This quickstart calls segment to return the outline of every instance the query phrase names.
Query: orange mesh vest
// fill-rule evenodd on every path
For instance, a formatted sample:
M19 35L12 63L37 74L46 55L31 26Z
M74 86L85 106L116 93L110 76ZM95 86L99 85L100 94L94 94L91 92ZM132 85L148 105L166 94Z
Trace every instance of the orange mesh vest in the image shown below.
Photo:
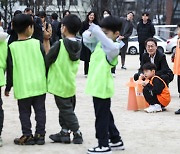
M155 77L159 79L164 83L165 87L162 92L161 94L157 95L157 98L160 103L165 107L166 106L170 103L171 99L170 93L169 89L164 81L158 76L155 76L151 78L150 83L152 85L154 84L152 82Z

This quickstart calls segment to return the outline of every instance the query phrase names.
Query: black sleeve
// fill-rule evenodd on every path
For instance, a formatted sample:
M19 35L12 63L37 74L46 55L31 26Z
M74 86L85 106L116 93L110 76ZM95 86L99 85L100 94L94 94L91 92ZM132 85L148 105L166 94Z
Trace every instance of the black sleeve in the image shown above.
M50 49L48 53L45 58L47 70L49 68L51 64L55 62L59 53L60 47L60 41L56 41Z
M131 35L133 31L133 25L131 24L126 34L124 34L125 39L131 36Z
M162 93L162 92L165 87L164 83L162 83L164 82L159 79L160 78L154 77L153 82L152 81L153 85L153 86L152 90L153 94L157 95Z
M153 24L151 24L151 30L152 38L155 34L155 29Z
M6 80L7 82L5 91L9 91L8 92L10 91L12 86L13 86L13 66L12 57L9 46L8 48L8 52L7 63L7 71Z
M147 62L147 54L145 53L143 53L141 64L139 69L138 72L139 73L141 74L143 72L143 68L142 70L143 65Z
M163 55L160 60L160 65L161 69L156 72L156 75L160 76L164 74L168 73L169 69L168 63L167 62L166 57L167 56Z

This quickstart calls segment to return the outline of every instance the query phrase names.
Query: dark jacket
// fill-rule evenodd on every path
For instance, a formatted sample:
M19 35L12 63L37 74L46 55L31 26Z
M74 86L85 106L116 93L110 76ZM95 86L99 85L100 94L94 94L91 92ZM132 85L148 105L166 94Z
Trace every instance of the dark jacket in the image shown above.
M14 29L12 29L12 23L11 21L8 25L8 29L7 32L10 36L8 40L8 44L12 44L11 43L18 40L18 36Z
M57 31L58 33L58 29L60 22L56 20L53 20L51 24L52 28L52 33L51 40L51 44L53 44L60 39L59 38Z
M69 55L70 60L75 61L79 60L80 58L80 53L82 45L81 46L81 41L77 40L78 41L73 41L69 39L65 38L66 39L63 39L64 44L67 51ZM48 54L47 53L45 60L46 58L46 65L47 69L49 68L51 64L55 62L59 54L60 51L61 53L60 49L60 45L61 47L60 41L56 41L49 51Z
M167 62L165 54L164 54L161 52L157 50L154 61L154 65L155 64L157 68L156 73L156 75L162 78L166 83L170 83L173 80L174 76L172 71L169 67ZM140 68L138 74L141 74L143 72L142 67L145 63L151 62L150 59L149 55L148 53L144 53L142 59L141 67Z
M131 21L129 21L125 18L120 18L122 22L122 26L120 34L120 35L125 37L124 38L122 41L124 42L128 42L128 39L131 35L133 31L133 25Z
M85 46L83 42L83 39L82 41L82 48L80 58L83 62L84 61L89 62L90 60L91 53L90 49ZM82 26L79 32L79 33L82 37L83 32L87 30L88 28L89 30L89 26L90 26L88 22L87 21L83 21L82 24Z
M40 40L41 43L43 43L43 35L42 26L42 22L40 18L36 16L34 16L34 32L32 36L32 38L34 38Z
M145 43L145 42L148 38L152 38L155 34L155 29L153 24L152 24L150 19L147 20L149 21L145 24L143 24L143 20L141 19L137 27L138 42L141 43Z

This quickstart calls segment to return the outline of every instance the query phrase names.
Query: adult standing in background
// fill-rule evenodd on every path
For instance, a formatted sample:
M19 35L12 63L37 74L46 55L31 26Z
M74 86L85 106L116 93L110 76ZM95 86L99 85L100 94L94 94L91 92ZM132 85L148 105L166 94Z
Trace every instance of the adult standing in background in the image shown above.
M52 25L52 30L51 45L53 45L58 39L59 41L59 37L57 33L58 29L58 27L60 23L58 20L58 14L56 13L52 13L51 18L52 18L51 27Z
M84 61L84 75L87 76L89 67L89 63L91 54L91 52L84 44L82 39L82 47L80 59L83 61ZM82 22L82 26L80 31L79 32L82 37L83 32L88 29L89 29L89 27L92 23L97 24L98 24L97 17L96 18L96 13L94 11L90 11L87 15L85 21Z
M40 19L41 17L42 24L43 38L43 44L46 54L47 54L50 48L50 39L52 35L52 29L51 25L47 22L46 21L46 13L44 11L40 11L39 14Z
M139 46L140 60L140 64L142 60L142 56L144 52L145 48L145 41L149 38L153 38L153 37L155 34L155 30L154 26L149 18L149 13L145 12L143 13L142 14L142 18L139 22L137 26L137 30L138 38Z

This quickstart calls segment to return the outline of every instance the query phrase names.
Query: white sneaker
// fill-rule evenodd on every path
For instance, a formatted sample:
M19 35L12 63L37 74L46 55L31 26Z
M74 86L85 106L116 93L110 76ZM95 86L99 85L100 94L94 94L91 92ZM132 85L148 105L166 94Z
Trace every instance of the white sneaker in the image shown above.
M116 77L115 73L112 73L112 76L115 78Z
M150 105L148 108L144 109L145 112L150 113L156 112L156 108L155 105Z
M3 142L1 136L0 137L0 147L4 146L3 145Z
M91 154L111 154L112 152L110 147L102 147L96 146L98 147L88 149L88 152L86 153Z
M122 150L126 150L125 149L124 145L122 141L118 141L120 142L114 143L110 142L109 145L110 146L112 151Z
M162 112L162 110L161 105L157 104L155 104L156 113L157 112Z

